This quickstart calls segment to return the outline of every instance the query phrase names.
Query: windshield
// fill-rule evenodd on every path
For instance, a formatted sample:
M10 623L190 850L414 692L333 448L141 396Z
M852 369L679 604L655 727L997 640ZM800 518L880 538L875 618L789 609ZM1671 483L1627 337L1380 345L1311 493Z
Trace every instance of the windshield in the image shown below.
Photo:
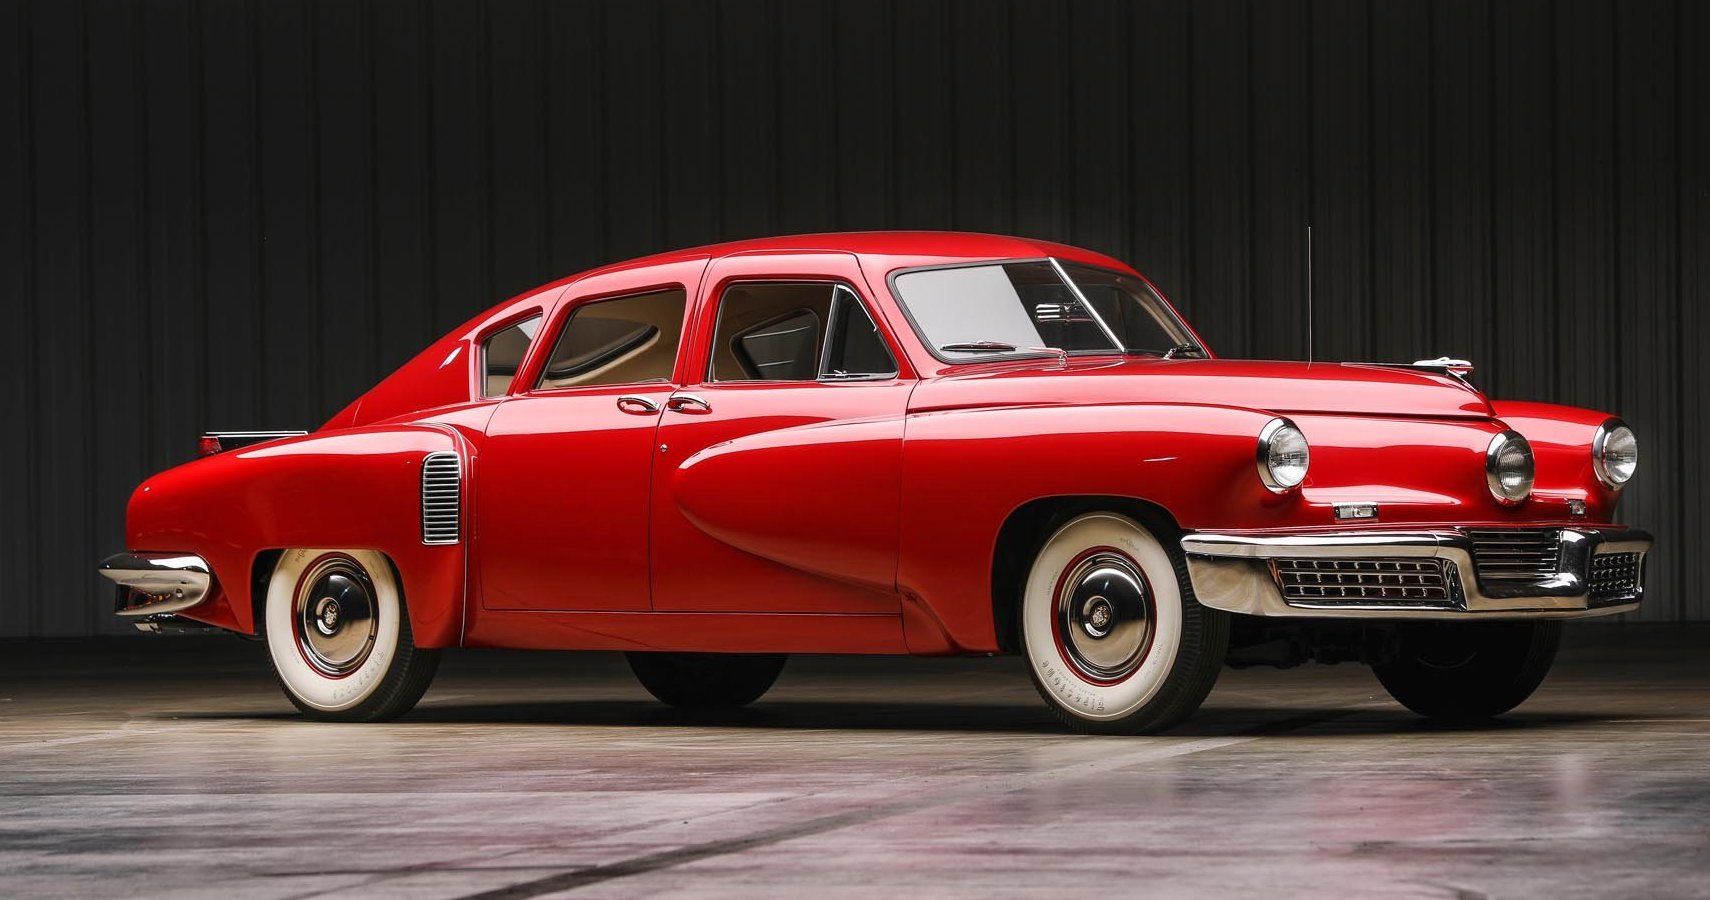
M1141 352L1162 355L1199 354L1190 336L1142 281L1129 276L1083 266L1059 266L1052 260L984 264L904 272L894 279L898 295L924 340L943 360L957 362L1042 350L1082 353Z

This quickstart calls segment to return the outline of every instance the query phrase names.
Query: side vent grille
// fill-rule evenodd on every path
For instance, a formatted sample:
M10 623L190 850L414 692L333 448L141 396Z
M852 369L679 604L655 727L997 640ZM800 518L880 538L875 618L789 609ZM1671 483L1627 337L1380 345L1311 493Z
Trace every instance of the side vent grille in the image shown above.
M425 456L422 470L421 501L422 541L426 544L454 544L460 540L461 480L460 456L454 452L436 452Z

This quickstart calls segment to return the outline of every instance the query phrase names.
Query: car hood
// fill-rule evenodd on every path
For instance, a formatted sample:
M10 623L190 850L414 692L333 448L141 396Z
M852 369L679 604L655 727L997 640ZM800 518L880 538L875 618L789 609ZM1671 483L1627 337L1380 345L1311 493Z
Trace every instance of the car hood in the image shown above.
M1484 395L1453 376L1418 370L1366 364L1194 359L1166 360L1147 358L1072 360L1065 366L1055 360L997 363L962 369L920 385L911 399L911 412L989 406L1152 402L1222 405L1289 413L1335 413L1450 418L1490 418L1494 412Z

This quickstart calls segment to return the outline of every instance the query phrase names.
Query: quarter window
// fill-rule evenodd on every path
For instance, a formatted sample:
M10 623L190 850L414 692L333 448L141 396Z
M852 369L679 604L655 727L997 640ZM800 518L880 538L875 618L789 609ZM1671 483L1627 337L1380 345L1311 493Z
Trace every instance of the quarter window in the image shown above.
M588 303L575 310L565 325L537 385L544 389L666 381L670 380L680 342L687 294L680 288Z
M893 377L898 369L872 319L854 292L840 283L743 283L729 287L721 299L710 366L713 381L781 381L844 380Z
M484 397L498 397L507 393L522 361L540 325L541 316L535 315L492 334L482 344L482 391Z

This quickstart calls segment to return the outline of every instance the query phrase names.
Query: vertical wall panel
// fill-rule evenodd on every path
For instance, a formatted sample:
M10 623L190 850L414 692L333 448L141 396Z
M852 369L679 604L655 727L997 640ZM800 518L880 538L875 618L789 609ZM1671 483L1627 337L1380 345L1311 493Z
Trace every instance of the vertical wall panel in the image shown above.
M1371 274L1372 208L1371 83L1367 76L1371 56L1369 11L1366 4L1345 0L1312 3L1310 118L1313 131L1312 154L1314 298L1313 319L1315 359L1370 359L1373 306Z
M39 421L35 329L38 302L35 283L34 157L33 148L34 112L31 94L32 62L29 57L32 4L25 2L0 9L0 141L0 290L4 290L5 308L17 317L13 327L0 329L0 367L6 376L0 384L0 397L33 424ZM37 560L39 492L35 469L40 454L29 440L0 441L0 506L10 514L0 517L0 553L8 560ZM0 634L28 635L37 633L36 619L41 603L33 599L23 602L0 601ZM39 565L16 566L17 597L39 598L43 567Z
M1679 446L1677 257L1678 251L1678 164L1674 9L1618 5L1615 44L1617 77L1616 280L1620 368L1617 381L1622 413L1647 442L1645 489L1627 497L1625 515L1672 536L1679 533L1678 485L1681 479ZM1640 612L1640 619L1668 620L1677 617L1683 600L1678 577L1677 545L1665 541L1648 561L1648 587L1658 599Z
M88 155L90 142L85 127L86 79L83 67L85 32L81 9L74 5L46 3L33 6L30 33L31 105L35 112L32 220L35 231L35 289L43 299L33 334L48 337L37 352L37 364L44 367L30 399L39 416L33 426L13 432L13 439L30 442L37 454L35 472L41 497L36 524L40 528L35 557L47 572L74 572L90 539L91 507L83 483L89 469L92 437L86 425L93 417L88 379L54 377L57 372L87 372L91 364L86 323L90 321ZM43 603L34 619L43 635L85 634L95 621L89 604L60 602ZM94 584L80 572L65 581L66 587L89 589ZM60 592L45 590L51 582L37 581L37 590L60 599ZM193 393L199 388L188 380L183 386Z
M1192 85L1189 53L1191 32L1190 0L1158 0L1133 5L1129 10L1130 188L1131 258L1157 287L1188 313L1194 295L1187 234L1191 215L1191 149L1193 137L1189 116ZM1017 169L1017 182L1037 174ZM1018 127L1030 127L1018 112ZM1031 32L1016 32L1033 41Z
M1710 269L1710 70L1696 50L1710 42L1710 12L1684 0L672 0L20 0L0 11L0 285L9 327L0 334L4 397L24 425L0 451L0 548L16 587L0 600L0 636L117 632L90 564L121 542L124 501L139 478L185 459L205 427L313 427L449 327L506 296L597 264L653 251L767 233L918 226L1017 233L1078 243L1134 261L1228 354L1301 359L1307 351L1305 223L1315 224L1315 348L1320 359L1402 360L1445 354L1470 356L1493 394L1605 408L1636 424L1645 456L1622 517L1660 534L1645 620L1708 620L1709 487L1681 470L1710 438L1705 412Z
M1679 461L1694 460L1699 448L1710 446L1710 410L1703 401L1705 384L1710 383L1710 357L1698 349L1710 346L1710 313L1704 301L1710 294L1710 118L1697 113L1710 107L1710 61L1703 52L1692 52L1710 32L1710 10L1703 4L1680 3L1680 17L1674 40L1679 93L1676 99L1680 173L1677 301L1680 319L1676 340L1679 351L1676 400L1679 413ZM1710 522L1704 512L1710 508L1710 479L1682 476L1679 480L1680 527L1675 554L1680 570L1679 595L1682 618L1691 621L1710 619L1710 594L1700 589L1706 575L1700 561L1710 558Z
M894 32L895 100L892 114L897 145L895 173L897 228L943 229L949 226L952 195L944 186L954 184L951 131L954 121L951 89L952 55L945 50L950 47L950 9L947 0L897 4Z
M1251 223L1250 354L1267 358L1303 358L1306 338L1306 226L1310 218L1311 130L1298 101L1307 91L1310 55L1301 39L1309 25L1306 0L1252 4L1250 95L1251 144L1248 152L1253 184L1248 214Z
M1249 36L1248 4L1239 0L1211 0L1193 4L1191 34L1191 174L1190 263L1195 273L1193 303L1194 324L1218 352L1233 356L1252 355L1250 259L1251 183L1249 124Z
M1433 66L1430 33L1432 0L1397 0L1372 20L1371 221L1371 359L1410 361L1443 355L1430 326L1435 297L1430 263L1433 247L1431 192L1433 186L1431 108Z
M137 335L149 333L152 314L146 287L148 258L145 251L146 177L142 92L139 9L125 0L100 0L88 6L88 94L90 133L90 287L92 300L90 380L101 423L90 430L94 448L94 471L84 476L93 489L94 515L91 532L98 547L117 547L123 543L125 510L131 488L163 464L151 453L155 372L137 353ZM206 351L223 384L236 388L230 393L212 394L227 402L247 385L252 402L257 381L252 355L257 336L211 325ZM225 322L240 325L255 307L253 283L229 284L211 267L209 283L220 285L233 308ZM231 235L232 243L220 247L241 259L254 253L254 231ZM112 620L95 604L97 631L130 629ZM209 184L219 184L226 169L208 166ZM103 599L107 593L97 586L92 594ZM235 208L248 206L240 197Z

